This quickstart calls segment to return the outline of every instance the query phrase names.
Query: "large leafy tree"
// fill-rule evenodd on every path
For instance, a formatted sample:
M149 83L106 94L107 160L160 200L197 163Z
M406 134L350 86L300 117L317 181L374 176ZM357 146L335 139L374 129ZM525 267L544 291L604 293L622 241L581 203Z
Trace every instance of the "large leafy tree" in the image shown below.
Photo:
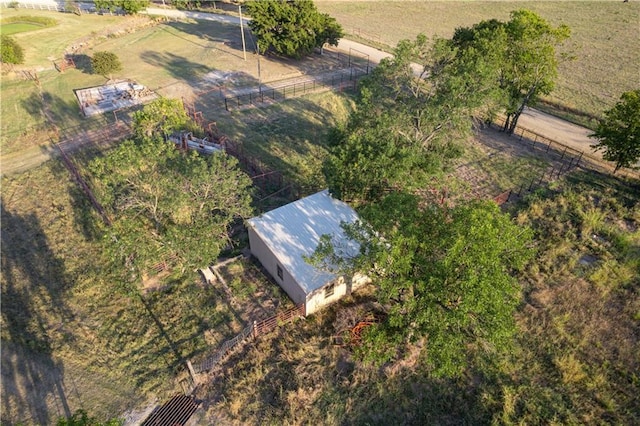
M95 0L94 3L97 10L107 10L110 12L116 11L118 8L122 9L125 13L130 14L135 14L147 8L149 4L149 0Z
M249 25L257 39L259 51L264 53L271 50L286 57L300 58L311 53L315 47L321 47L325 44L336 45L343 34L342 29L335 19L326 14L320 14L311 0L259 0L247 2L247 10L252 18Z
M370 76L362 81L357 107L346 124L332 134L332 155L327 162L325 169L330 187L334 194L346 200L357 202L367 202L382 196L386 192L403 188L417 190L426 186L426 181L461 153L461 142L468 136L473 124L472 116L496 95L495 83L497 67L478 51L471 49L462 51L447 40L437 38L432 44L421 34L415 41L404 40L399 43L392 58L383 60ZM420 63L419 70L412 66L413 61Z
M484 21L469 28L456 29L453 39L454 44L463 49L470 48L479 49L487 54L499 66L500 70L496 84L503 90L503 104L506 114L504 130L511 133L515 130L519 118L527 105L534 104L541 95L549 94L553 90L557 76L558 56L556 50L570 35L570 30L565 24L555 27L535 13L527 10L518 10L511 13L511 21L503 22L495 20Z
M595 151L604 150L603 159L617 163L614 172L615 173L622 167L634 167L640 158L640 89L623 93L618 103L612 108L605 112L605 119L600 122L595 132L590 136L599 140L597 144L592 145Z
M155 136L165 136L176 130L192 127L192 124L180 100L165 98L161 98L155 100L144 106L142 110L133 113L133 128L137 137L141 138Z
M114 217L113 224L104 234L105 250L111 265L126 272L126 283L134 282L149 265L163 260L170 255L176 255L184 266L191 269L205 265L212 261L229 242L228 234L230 225L236 220L251 216L250 178L240 170L235 159L223 153L203 157L192 151L187 153L181 152L170 142L166 142L159 137L125 141L107 155L92 162L91 167L96 183L96 192L104 206Z
M469 350L499 351L508 347L515 328L514 312L521 299L520 286L510 273L522 267L532 253L528 246L532 235L530 229L517 227L492 201L477 201L451 208L427 205L418 196L393 192L378 202L361 209L360 214L367 225L346 225L348 234L360 243L362 256L351 259L337 259L329 239L324 239L316 252L315 260L321 262L324 258L348 271L366 271L378 288L378 299L387 311L386 321L369 329L359 350L364 359L380 363L400 358L406 344L425 340L425 359L436 374L455 375L464 368Z
M361 253L354 259L341 259L328 238L323 238L312 261L335 266L347 272L366 271L379 288L378 299L385 308L388 319L367 331L360 351L363 358L383 362L400 357L405 344L425 341L425 358L437 374L452 375L461 372L470 349L499 350L507 346L514 328L513 315L520 298L519 286L510 273L521 267L529 255L530 230L519 228L491 202L473 202L450 208L431 203L424 189L449 161L459 154L461 143L473 127L472 116L493 111L501 105L502 88L497 84L503 71L499 46L508 46L507 29L494 21L479 31L482 37L453 40L437 39L430 44L424 36L399 43L392 58L383 61L361 85L361 93L354 112L346 124L332 135L331 155L324 168L333 194L356 205L365 224L345 226L347 234L360 243Z

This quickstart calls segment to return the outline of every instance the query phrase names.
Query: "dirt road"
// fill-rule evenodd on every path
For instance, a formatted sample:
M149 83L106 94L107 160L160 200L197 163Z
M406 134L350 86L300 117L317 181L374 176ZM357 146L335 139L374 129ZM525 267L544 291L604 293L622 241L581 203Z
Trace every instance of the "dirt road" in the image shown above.
M519 120L519 126L572 147L594 158L602 159L601 154L593 152L589 146L595 142L588 137L590 130L528 107ZM54 147L36 147L27 150L0 157L0 172L4 175L22 172L39 165L51 158L55 151ZM192 19L217 21L232 24L239 25L240 21L238 17L199 12L181 11L168 9L148 8L147 13L153 15L162 15L180 19L188 18ZM378 63L384 58L391 57L388 53L354 41L342 39L337 46L339 50L357 57L364 58L374 65ZM68 145L74 149L80 146L82 138L91 137L88 135L82 135L71 138L76 141ZM414 71L419 72L421 67L414 63Z

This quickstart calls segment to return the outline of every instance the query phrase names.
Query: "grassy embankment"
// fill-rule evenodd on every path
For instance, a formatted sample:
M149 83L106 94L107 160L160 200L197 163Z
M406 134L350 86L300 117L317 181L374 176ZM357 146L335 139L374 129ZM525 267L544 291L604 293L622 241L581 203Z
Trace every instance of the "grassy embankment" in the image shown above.
M640 20L640 4L615 1L597 2L584 1L580 2L525 2L511 1L489 2L485 1L471 2L448 1L430 2L336 2L320 1L316 3L320 10L334 16L349 34L363 32L380 43L392 46L402 39L413 38L421 32L430 37L436 36L451 37L455 28L470 26L483 20L494 18L505 21L509 19L509 13L513 10L524 8L534 11L554 25L565 24L572 29L572 37L560 51L574 59L561 62L556 90L545 98L547 105L540 105L543 109L581 124L592 126L596 123L591 117L601 117L603 111L613 106L623 92L638 88L637 60L640 56L640 39L638 35L638 24Z

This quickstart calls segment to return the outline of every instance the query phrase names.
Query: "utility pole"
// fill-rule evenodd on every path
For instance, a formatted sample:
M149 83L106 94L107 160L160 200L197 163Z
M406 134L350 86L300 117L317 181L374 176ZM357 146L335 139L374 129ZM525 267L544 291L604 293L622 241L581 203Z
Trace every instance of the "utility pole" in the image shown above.
M240 20L241 36L242 38L243 54L245 62L247 60L246 56L246 52L245 39L243 27L243 21L241 9L241 5L240 4L238 5L239 9Z

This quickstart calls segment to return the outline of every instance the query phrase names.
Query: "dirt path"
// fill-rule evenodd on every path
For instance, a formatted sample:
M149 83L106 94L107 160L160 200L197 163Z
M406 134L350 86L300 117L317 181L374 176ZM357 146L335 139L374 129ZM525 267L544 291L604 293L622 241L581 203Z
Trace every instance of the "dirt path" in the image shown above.
M518 122L518 126L534 132L553 140L560 142L577 150L582 151L587 155L603 160L601 153L594 153L590 146L596 142L589 136L593 131L532 108L526 108Z
M0 173L4 176L22 173L30 169L37 167L60 154L59 150L54 144L50 144L37 146L24 150L0 156ZM95 130L82 131L63 139L59 144L66 153L70 153L90 144L108 145L129 135L131 131L130 127L125 121L120 121L111 125Z

